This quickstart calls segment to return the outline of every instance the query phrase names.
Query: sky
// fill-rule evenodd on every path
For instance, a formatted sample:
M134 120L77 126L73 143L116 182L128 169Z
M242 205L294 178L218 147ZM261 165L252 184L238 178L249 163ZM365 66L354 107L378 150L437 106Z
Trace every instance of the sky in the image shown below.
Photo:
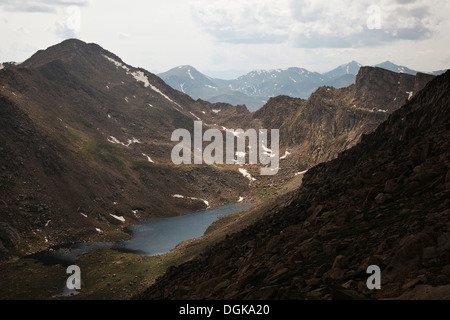
M0 62L14 61L22 62L39 50L49 47L69 38L77 38L89 43L96 43L119 56L126 63L136 67L142 67L154 73L163 72L180 65L191 65L207 75L218 78L231 79L257 69L272 69L292 67L299 67L322 73L354 60L364 65L374 65L388 60L418 71L433 71L450 68L450 0L335 0L331 1L301 0L166 0L162 1L144 0L0 0Z

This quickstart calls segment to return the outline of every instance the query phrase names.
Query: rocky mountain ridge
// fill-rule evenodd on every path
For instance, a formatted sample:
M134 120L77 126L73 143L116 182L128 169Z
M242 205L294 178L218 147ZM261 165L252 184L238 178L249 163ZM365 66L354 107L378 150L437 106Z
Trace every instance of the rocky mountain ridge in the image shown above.
M280 96L269 100L265 106L253 113L252 125L267 128L280 128L281 145L291 152L295 150L300 156L297 165L298 171L303 171L321 162L331 160L341 152L355 145L359 140L362 134L371 132L393 112L409 100L435 76L420 73L415 76L391 72L380 68L362 67L357 75L355 84L345 88L322 87L317 90L306 100L284 96Z
M355 83L356 77L362 65L354 60L325 73L312 72L302 68L293 67L284 69L264 70L254 70L233 80L225 80L208 77L191 66L180 66L157 75L173 88L186 93L195 99L199 98L212 102L224 102L236 105L245 104L250 111L255 111L262 107L270 98L282 95L299 98L306 99L321 86L330 86L336 88L343 88ZM420 72L387 61L373 66L398 73L414 75ZM437 75L442 74L444 71L438 71L428 74Z
M97 45L72 39L38 52L22 64L0 70L0 96L2 119L0 146L2 153L0 164L0 207L2 214L0 229L1 253L7 256L35 250L35 246L49 246L65 242L81 241L100 234L121 229L125 226L148 218L175 215L235 201L250 192L248 180L236 169L207 166L173 166L170 156L174 143L170 141L172 132L179 128L191 129L194 121L201 114L207 126L218 116L213 110L220 109L221 116L230 122L242 112L249 113L246 109L224 104L213 104L197 101L165 84L160 78L144 70L127 65L120 58ZM176 193L186 198L173 197Z
M170 269L142 294L138 295L138 299L450 299L450 226L448 222L450 213L450 71L431 81L416 95L401 108L393 113L373 132L363 136L359 144L343 152L335 160L317 165L306 173L300 188L267 206L264 218L240 232L228 235L227 239L213 246L196 259ZM381 290L370 290L367 285L367 268L372 264L381 268Z

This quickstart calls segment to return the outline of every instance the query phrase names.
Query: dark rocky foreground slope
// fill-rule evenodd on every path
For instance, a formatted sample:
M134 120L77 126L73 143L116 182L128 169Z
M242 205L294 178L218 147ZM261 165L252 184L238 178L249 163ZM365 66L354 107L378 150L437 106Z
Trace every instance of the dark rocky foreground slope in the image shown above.
M395 112L372 133L364 136L359 144L339 155L335 160L315 166L306 173L301 188L272 203L264 218L240 232L231 235L224 241L213 246L197 258L177 267L172 268L136 299L357 299L361 298L450 299L450 76L448 72L433 80L404 106ZM381 290L369 290L365 284L369 275L365 272L370 264L381 267Z

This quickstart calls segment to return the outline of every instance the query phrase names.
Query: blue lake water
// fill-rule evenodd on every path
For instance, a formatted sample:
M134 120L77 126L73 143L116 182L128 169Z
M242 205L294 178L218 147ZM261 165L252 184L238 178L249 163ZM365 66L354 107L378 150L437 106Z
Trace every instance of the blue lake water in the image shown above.
M220 217L250 209L253 205L249 203L232 203L226 205L189 214L180 216L149 220L127 228L133 234L130 240L117 243L107 242L86 242L67 245L62 245L48 250L33 254L27 257L36 259L47 265L59 264L68 265L74 264L82 254L90 250L104 248L111 248L123 251L147 255L158 255L166 253L173 249L178 244L184 241L202 236L209 226Z
M250 209L254 205L247 203L233 203L218 207L180 216L145 221L139 224L128 227L133 236L130 240L118 244L118 248L147 255L158 255L166 253L173 249L178 244L184 241L202 236L209 226L216 220L221 217Z

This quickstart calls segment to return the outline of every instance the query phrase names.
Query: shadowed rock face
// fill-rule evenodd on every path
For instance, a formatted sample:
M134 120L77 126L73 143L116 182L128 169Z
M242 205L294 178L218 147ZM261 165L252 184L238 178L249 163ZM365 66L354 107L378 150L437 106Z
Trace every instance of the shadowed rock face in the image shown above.
M212 206L236 201L250 191L248 180L234 168L220 168L209 166L172 166L171 157L171 133L178 128L190 129L197 115L201 115L206 125L220 117L233 124L233 118L241 118L250 113L245 108L222 104L217 105L195 100L169 87L158 77L144 70L127 65L120 58L96 45L72 39L38 52L20 65L7 65L0 72L0 208L2 213L0 219L1 258L7 257L13 247L16 252L26 251L35 244L52 245L64 242L82 241L98 234L97 230L112 231L148 218L175 215L205 209L205 199ZM190 198L173 198L174 193ZM221 109L221 115L214 114L214 109ZM125 222L115 219L112 215L124 218Z
M420 74L416 76L397 73L379 68L367 67L362 67L357 75L355 84L345 88L321 87L311 95L309 99L305 100L282 96L271 98L266 105L253 114L253 126L260 125L266 128L279 128L281 145L291 150L296 149L300 155L298 159L298 170L305 170L319 163L333 159L341 152L353 146L359 141L362 134L371 132L393 112L407 102L435 76Z
M375 111L377 107L390 113L396 110L408 101L412 96L423 88L434 76L427 74L419 73L415 76L403 73L397 73L380 68L362 67L356 79L353 103L362 108Z
M449 267L450 263L450 197L450 71L429 83L404 106L390 115L374 132L363 136L360 143L339 155L335 160L317 165L305 174L302 187L281 199L277 199L264 218L242 231L230 236L224 241L213 246L198 258L170 270L153 285L136 298L141 299L358 299L365 298L448 299L450 295ZM367 276L366 270L369 265L378 265L381 269L382 289L370 291L366 285Z

